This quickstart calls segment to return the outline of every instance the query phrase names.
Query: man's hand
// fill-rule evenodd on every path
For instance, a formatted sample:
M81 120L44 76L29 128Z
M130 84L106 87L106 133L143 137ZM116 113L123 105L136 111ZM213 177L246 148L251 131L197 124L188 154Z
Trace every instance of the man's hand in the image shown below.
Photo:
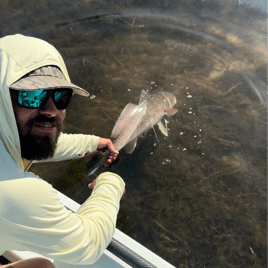
M107 156L107 159L104 165L105 167L109 167L112 163L113 162L115 161L117 156L118 156L119 152L116 150L115 149L113 144L111 140L110 139L100 138L99 140L97 149L100 149L107 148L109 152Z

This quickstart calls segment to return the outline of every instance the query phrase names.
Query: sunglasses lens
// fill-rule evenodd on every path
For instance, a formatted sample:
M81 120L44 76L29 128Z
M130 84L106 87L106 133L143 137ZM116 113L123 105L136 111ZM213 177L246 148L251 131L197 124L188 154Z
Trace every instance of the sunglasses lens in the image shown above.
M31 108L39 108L43 103L47 101L48 97L47 97L48 95L46 91L42 90L37 90L33 91L19 91L18 94L18 101L21 106Z
M59 90L55 91L54 96L54 102L57 109L62 110L66 109L70 103L72 97L72 93L73 93L71 89L66 89L68 90Z
M23 91L19 91L18 94L18 102L21 106L29 108L41 108L45 106L51 94L55 105L57 109L62 110L66 109L68 106L71 100L73 91L70 89L65 89L63 90L56 90L52 91L48 90L49 91L45 90Z

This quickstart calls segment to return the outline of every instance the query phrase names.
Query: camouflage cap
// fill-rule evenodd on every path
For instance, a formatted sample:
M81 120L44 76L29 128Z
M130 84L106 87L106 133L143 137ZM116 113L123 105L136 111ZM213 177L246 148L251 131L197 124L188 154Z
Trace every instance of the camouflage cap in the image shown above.
M63 74L60 69L56 66L44 66L33 71L24 76L11 85L10 84L10 89L17 90L33 90L44 89L42 90L61 88L69 88L73 89L74 93L75 93L82 96L89 96L89 93L85 90L71 83L64 80L64 78Z

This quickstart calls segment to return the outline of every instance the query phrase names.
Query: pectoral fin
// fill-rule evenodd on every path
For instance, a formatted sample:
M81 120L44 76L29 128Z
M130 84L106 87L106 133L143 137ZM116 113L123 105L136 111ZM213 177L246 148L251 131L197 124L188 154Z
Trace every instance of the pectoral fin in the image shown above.
M157 124L158 126L160 131L166 136L168 136L168 135L167 122L165 127L164 125L161 121Z
M170 116L176 115L175 114L179 111L177 109L165 109L165 115Z
M148 99L149 95L150 94L143 89L141 92L140 96L139 103L140 104Z
M127 144L126 145L124 148L124 150L127 152L125 153L131 154L134 150L136 146L138 137L134 139Z

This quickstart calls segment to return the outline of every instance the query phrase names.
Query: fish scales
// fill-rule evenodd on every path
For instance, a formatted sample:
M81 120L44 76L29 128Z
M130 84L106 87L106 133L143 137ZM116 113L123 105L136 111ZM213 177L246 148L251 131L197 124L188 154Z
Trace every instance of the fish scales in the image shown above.
M137 140L139 135L146 132L151 128L157 124L160 130L164 135L168 136L167 125L166 127L162 124L161 120L164 115L171 116L175 114L178 110L172 108L177 103L176 98L174 94L170 92L161 92L150 94L144 90L142 90L140 97L139 105L137 105L130 103L126 105L116 122L111 135L111 139L113 142L116 150L118 151L124 148L127 153L132 153L136 146ZM107 152L103 154L102 159L92 168L88 171L88 175L93 174L105 161L105 156L109 153Z
M163 96L159 94L155 94L150 96L147 101L147 109L144 116L143 120L141 121L140 125L137 130L137 133L133 134L133 136L135 135L137 136L147 131L154 126L162 119L165 114L164 109L165 111L165 105L163 101Z
M135 133L139 132L140 124L142 120L142 119L146 113L147 107L147 103L145 102L138 106L130 103L126 106L119 117L116 123L111 135L111 141L112 139L116 150L120 151L127 143L133 139L136 134Z

